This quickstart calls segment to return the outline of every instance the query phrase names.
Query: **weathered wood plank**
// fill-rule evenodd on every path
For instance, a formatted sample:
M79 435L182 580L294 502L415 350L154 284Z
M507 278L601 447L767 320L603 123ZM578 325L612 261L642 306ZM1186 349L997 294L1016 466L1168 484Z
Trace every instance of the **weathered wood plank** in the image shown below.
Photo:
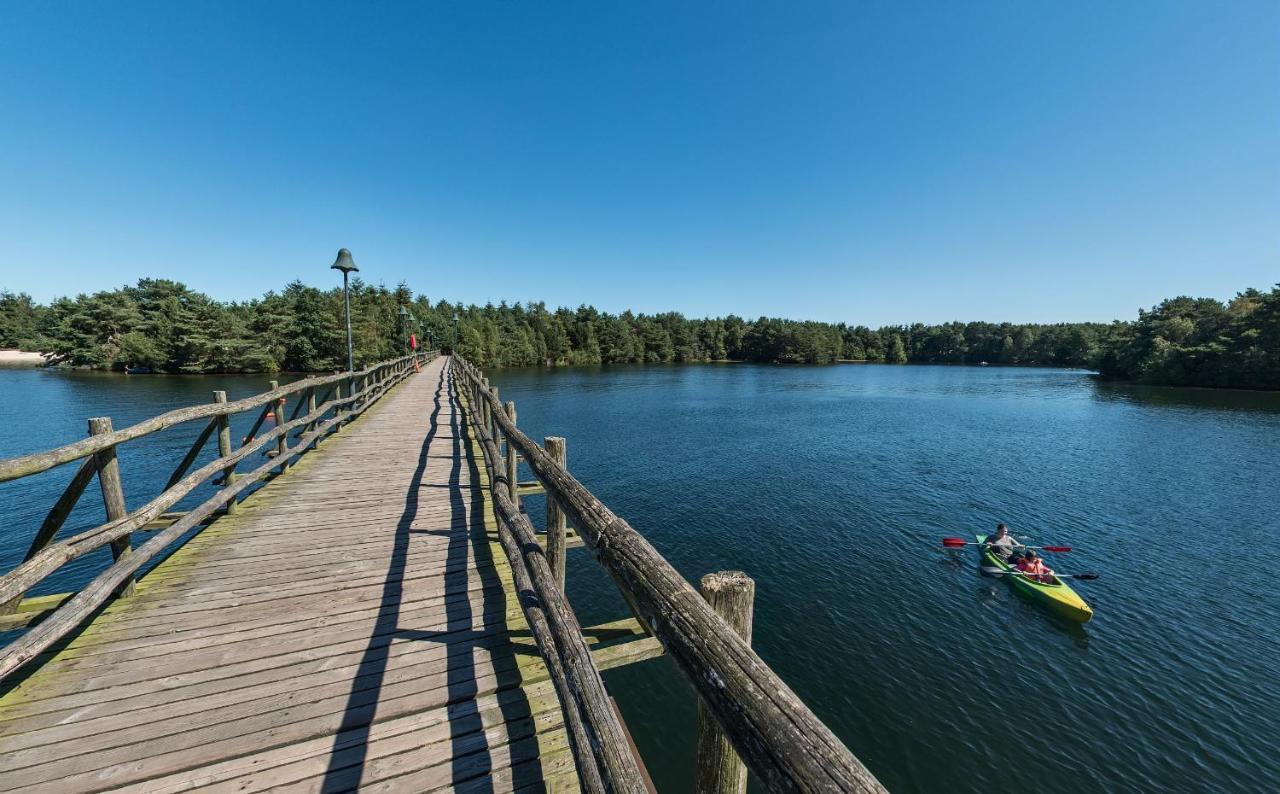
M269 481L231 515L224 514L139 581L134 597L108 605L77 635L42 657L30 674L0 690L0 790L94 790L125 785L139 791L366 788L433 790L486 782L490 790L509 790L575 774L562 715L526 622L483 490L488 477L475 460L441 360L423 368L423 376L371 407L359 424L292 464L289 477ZM625 622L590 628L585 639L604 667L632 657L636 627ZM384 388L393 378L369 379L368 390ZM168 528L193 520L190 512ZM349 477L356 460L362 476ZM295 448L311 443L304 432Z

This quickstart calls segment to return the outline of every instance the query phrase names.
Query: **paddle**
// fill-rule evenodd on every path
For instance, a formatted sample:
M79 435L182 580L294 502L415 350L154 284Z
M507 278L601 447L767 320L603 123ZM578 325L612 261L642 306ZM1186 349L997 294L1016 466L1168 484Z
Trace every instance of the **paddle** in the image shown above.
M1005 575L1037 576L1037 574L1030 574L1026 572L1018 571L1008 571L994 567L984 566L981 569L983 573L996 576ZM1066 578L1078 580L1095 580L1099 578L1099 574L1095 573L1082 573L1074 574L1060 573L1055 571L1051 574L1058 578Z
M944 547L954 548L968 546L989 545L972 542L968 542L960 538L943 538L942 543ZM1039 549L1052 552L1069 552L1073 549L1068 546L1028 546L1017 544L1016 548Z

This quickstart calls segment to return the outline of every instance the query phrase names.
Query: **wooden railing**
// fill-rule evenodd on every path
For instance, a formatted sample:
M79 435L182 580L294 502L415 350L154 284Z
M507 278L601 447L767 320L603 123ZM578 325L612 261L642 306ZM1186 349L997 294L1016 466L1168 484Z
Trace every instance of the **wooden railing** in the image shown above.
M174 410L116 431L109 418L90 418L88 438L53 450L0 461L0 483L27 477L71 462L84 461L40 526L21 565L0 578L0 629L18 628L39 619L39 623L0 651L0 679L6 677L73 630L113 595L130 596L135 573L188 531L212 518L217 511L234 512L239 495L277 470L282 474L292 461L322 441L324 437L358 417L391 388L438 354L423 351L352 372L302 379L281 387L273 380L271 391L228 403L224 392L216 391L210 404ZM173 426L202 420L207 423L158 495L134 511L127 510L116 454L117 446ZM24 601L24 593L65 564L109 544L115 561L77 593ZM107 522L54 543L55 536L96 474L100 482ZM213 496L187 512L165 512L211 478L220 488ZM237 448L231 441L230 416L257 410L254 425ZM219 457L191 471L204 446L216 433ZM247 472L236 472L237 465L260 450L270 459ZM131 533L144 529L161 529L138 548L131 548ZM291 396L297 400L289 419L284 418ZM268 423L275 425L269 431L258 433Z
M698 791L739 792L746 789L742 763L771 791L884 791L876 779L749 646L751 599L754 587L746 576L735 572L707 577L701 595L633 527L614 514L567 471L562 440L549 438L545 450L517 429L515 403L502 404L497 391L476 367L456 355L452 360L485 452L502 544L511 562L522 606L553 679L568 724L572 749L584 787L590 791L640 791L642 784L619 717L611 706L563 590L566 518L613 580L645 630L659 641L699 695L704 722L700 727ZM545 550L519 505L518 460L526 462L548 499L548 523ZM498 442L506 441L504 456Z

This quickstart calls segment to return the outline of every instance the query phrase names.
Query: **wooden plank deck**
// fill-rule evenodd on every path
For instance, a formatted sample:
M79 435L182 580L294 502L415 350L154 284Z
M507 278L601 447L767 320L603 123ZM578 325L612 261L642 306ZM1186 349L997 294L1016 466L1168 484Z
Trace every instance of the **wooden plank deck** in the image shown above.
M139 581L135 597L115 602L23 679L0 689L0 791L186 790L425 791L449 787L481 791L578 788L560 710L516 600L486 494L487 477L452 388L447 359L441 358L398 387L379 404L244 503L234 515L222 517Z

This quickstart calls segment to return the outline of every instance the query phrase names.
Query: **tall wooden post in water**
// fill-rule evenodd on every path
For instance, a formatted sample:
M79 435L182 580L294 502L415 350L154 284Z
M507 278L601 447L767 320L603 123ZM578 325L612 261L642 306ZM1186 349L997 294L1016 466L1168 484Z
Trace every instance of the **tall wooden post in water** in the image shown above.
M746 791L747 769L732 747L716 719L710 714L700 700L699 707L697 793L702 794L741 794ZM755 582L741 571L724 571L705 575L700 582L700 592L716 613L726 621L732 630L749 643L751 639Z
M508 441L506 459L506 471L509 494L512 501L519 505L517 475L518 465L515 445ZM506 415L512 424L516 424L517 418L515 402L507 402L505 408Z
M546 523L546 553L549 565L561 590L565 588L566 570L566 540L567 524L565 516L553 494L547 492L546 499L547 518ZM562 468L567 468L566 440L562 437L544 437L544 446L549 456Z

